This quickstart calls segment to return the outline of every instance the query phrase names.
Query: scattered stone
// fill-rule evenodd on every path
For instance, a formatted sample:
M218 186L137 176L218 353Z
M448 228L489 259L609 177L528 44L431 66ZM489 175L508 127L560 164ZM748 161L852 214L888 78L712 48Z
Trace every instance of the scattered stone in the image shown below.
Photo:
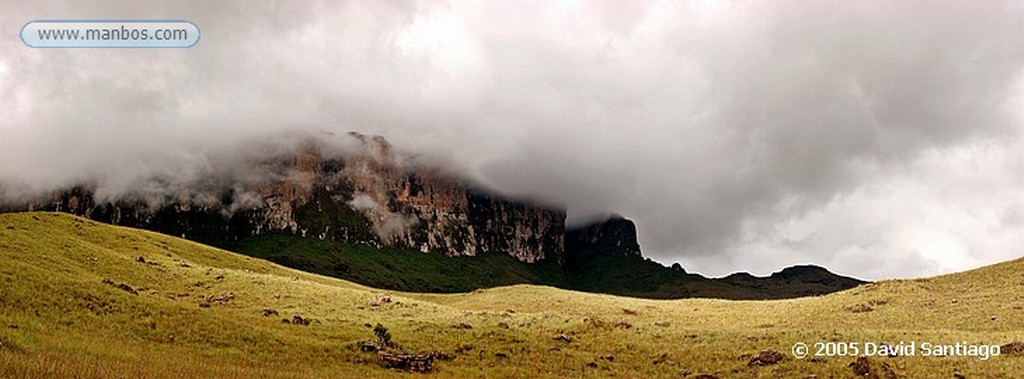
M772 349L763 350L752 357L748 363L748 366L759 366L770 365L775 364L781 362L784 358L783 354L779 352Z
M625 329L629 329L633 327L633 325L628 322L624 320L621 320L614 325L616 328Z
M718 377L714 375L708 374L701 374L696 376L695 375L694 379L718 379Z
M660 355L652 361L652 364L656 365L663 364L673 364L675 363L671 360L670 360L667 353L663 353Z
M598 359L607 361L612 362L614 362L615 358L613 355L609 355L605 356L600 356Z
M861 303L856 305L847 307L845 309L850 312L855 313L861 313L870 312L874 310L874 308L867 304Z
M622 310L624 314L629 315L637 315L638 313L637 311L629 309L623 308Z
M461 329L472 329L472 325L467 323L463 323L465 322L461 323L457 324L459 325L454 326L454 328Z
M378 354L383 361L386 368L415 372L431 372L433 363L434 356L430 354L402 354L384 353L382 352Z
M193 267L188 263L183 261L179 263L180 268L181 267L188 268Z
M288 318L283 318L282 320L282 324L283 323L291 324L291 320L287 319Z
M369 302L369 306L375 306L373 307L379 306L386 303L391 303L391 298L389 295L377 294L374 299Z
M670 325L670 323L666 322L655 322L654 325L660 327L669 327Z
M508 359L509 357L506 353L498 352L499 353L495 353L495 357L501 359Z
M372 328L374 326L370 323L364 323L364 327L368 328Z
M517 312L513 309L507 309L506 308L505 313L511 314L515 314Z
M295 325L299 325L308 326L311 322L312 320L308 318L304 318L299 315L294 315L291 321L291 324Z
M142 256L138 256L136 259L137 262L142 263L146 263L146 261L144 257Z
M202 308L209 308L211 305L209 303L203 302L204 303L200 303L198 306Z
M201 281L198 281L194 283L193 286L198 287L202 287L206 284L205 283Z
M126 292L128 292L134 295L138 295L139 291L129 285L125 283L116 283L112 280L108 278L103 278L102 283L113 286Z
M6 326L10 329L18 329L19 327L18 325L14 324L9 324Z
M956 379L966 379L966 377L959 372L954 371L953 374L953 378Z
M378 344L377 342L373 341L364 341L360 343L360 350L363 352L376 352L382 350L383 347Z
M597 368L599 366L596 362L592 361L588 363L587 362L586 366L592 368Z
M207 303L219 305L226 303L235 298L234 293L226 293L228 294L208 295L205 299Z
M500 328L505 329L509 329L510 327L508 323L504 322L500 322L496 325Z
M225 278L225 275L223 274L219 274L214 277L215 280L221 280Z
M584 322L595 328L601 328L605 327L605 322L599 319L593 318L584 318L583 321Z
M867 357L858 357L857 359L849 364L854 374L858 376L864 376L869 375L871 371L870 367L870 363Z
M1000 346L1000 354L1003 355L1017 356L1018 357L1024 356L1024 342L1017 341Z
M812 357L809 361L813 363L827 363L828 361L827 359L823 357L815 356L816 357Z
M473 350L473 345L469 344L461 344L461 343L456 346L455 350L455 354L461 354L465 352Z
M889 364L890 363L883 362L881 371L882 371L884 379L898 379L898 375L896 373Z
M560 334L552 339L555 339L553 340L562 341L567 343L571 343L572 342L572 338L564 334Z
M435 358L433 359L447 361L452 359L455 357L454 356L442 351L433 351L425 353Z
M278 316L279 312L273 309L269 308L264 308L262 312L262 313L264 317L274 316Z
M16 227L12 224L7 224L6 227L7 230L14 230L15 228Z

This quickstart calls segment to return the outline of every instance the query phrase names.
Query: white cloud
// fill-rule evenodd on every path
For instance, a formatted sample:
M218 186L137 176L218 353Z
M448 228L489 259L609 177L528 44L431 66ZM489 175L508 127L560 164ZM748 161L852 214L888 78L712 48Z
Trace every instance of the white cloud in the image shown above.
M317 135L353 130L384 135L396 145L444 158L472 177L499 190L568 206L573 217L616 212L637 220L644 252L666 262L681 260L689 270L714 274L740 270L771 271L791 263L815 263L865 278L926 275L994 262L1020 255L1024 110L1024 9L1018 2L757 2L716 0L691 3L578 1L556 2L210 2L4 3L0 15L0 34L14 37L27 20L46 18L180 18L195 21L203 31L202 42L190 50L31 50L13 40L0 43L0 192L41 191L92 178L113 194L151 176L187 179L196 172L228 165L230 155L246 153L252 141L276 140L291 130Z

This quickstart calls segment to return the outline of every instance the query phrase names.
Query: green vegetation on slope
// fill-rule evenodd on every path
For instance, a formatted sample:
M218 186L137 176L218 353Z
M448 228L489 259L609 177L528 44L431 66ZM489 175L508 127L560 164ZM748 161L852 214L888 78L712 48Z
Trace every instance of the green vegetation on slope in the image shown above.
M249 238L241 242L225 245L226 249L277 263L291 268L394 290L424 292L467 292L481 288L517 284L546 284L565 287L565 279L561 269L555 262L545 261L534 264L523 263L504 253L486 253L471 257L452 258L437 254L428 254L406 250L300 237L289 234L274 234Z
M466 292L478 289L517 284L537 284L581 291L660 299L697 297L735 299L775 299L819 295L853 287L861 283L855 280L836 276L823 270L821 277L802 275L786 278L709 279L667 267L638 255L622 255L612 247L597 247L569 253L564 266L550 260L528 263L521 262L504 253L486 253L471 257L448 257L434 253L424 253L402 249L301 237L289 234L281 233L250 237L239 242L219 244L223 249L267 260L292 268L347 280L374 287L413 292Z
M374 338L371 325L385 324L393 340L409 351L443 350L455 359L437 362L437 377L694 377L705 373L719 377L798 378L808 376L845 378L854 376L849 365L855 357L834 357L821 360L795 359L787 353L794 343L888 341L1003 344L1024 339L1023 259L965 273L918 280L885 281L826 296L778 301L650 300L582 293L532 285L518 285L457 294L391 293L393 302L378 306L367 305L380 290L290 269L260 260L149 232L109 226L61 213L0 214L0 377L6 378L337 377L409 377L382 367L375 354L359 352L357 342ZM900 378L951 377L956 371L970 378L1017 378L1024 369L1024 357L1004 355L985 360L962 357L924 357L870 358L873 370L880 375L883 363ZM770 365L749 365L750 357L767 348L783 353L783 361ZM296 315L313 321L308 326L281 322Z

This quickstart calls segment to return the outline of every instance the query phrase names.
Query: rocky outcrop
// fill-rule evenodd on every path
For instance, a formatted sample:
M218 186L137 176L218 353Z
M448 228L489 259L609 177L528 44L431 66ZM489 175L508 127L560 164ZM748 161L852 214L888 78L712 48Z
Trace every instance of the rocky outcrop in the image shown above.
M641 256L641 252L637 237L637 233L635 225L632 221L617 215L613 215L605 221L593 223L583 227L566 231L566 251L601 253L625 256Z
M533 262L548 258L562 261L565 210L540 206L487 193L436 168L400 154L384 138L350 133L356 148L339 157L318 144L308 143L294 154L252 163L265 179L258 182L224 182L222 178L207 178L200 180L204 189L154 195L129 194L107 201L98 201L91 186L81 185L16 209L66 211L113 224L149 229L206 243L238 240L249 236L281 232L310 237L407 248L456 256L471 256L486 252L504 252L522 261Z
M441 251L451 255L474 255L490 251L505 252L522 261L531 262L548 257L560 260L563 249L565 211L506 199L475 189L451 178L433 167L395 164L398 158L389 144L381 138L356 135L370 153L355 156L348 161L345 170L352 187L352 199L348 204L367 215L374 226L374 231L385 243L413 248L422 251Z

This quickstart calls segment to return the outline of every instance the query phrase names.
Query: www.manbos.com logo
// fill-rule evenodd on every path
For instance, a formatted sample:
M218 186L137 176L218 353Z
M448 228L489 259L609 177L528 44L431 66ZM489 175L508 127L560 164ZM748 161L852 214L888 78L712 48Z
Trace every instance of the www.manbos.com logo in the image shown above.
M160 21L138 20L103 21L71 20L46 20L29 22L22 28L21 38L27 46L39 48L185 48L194 46L199 41L200 31L196 25L187 21Z

